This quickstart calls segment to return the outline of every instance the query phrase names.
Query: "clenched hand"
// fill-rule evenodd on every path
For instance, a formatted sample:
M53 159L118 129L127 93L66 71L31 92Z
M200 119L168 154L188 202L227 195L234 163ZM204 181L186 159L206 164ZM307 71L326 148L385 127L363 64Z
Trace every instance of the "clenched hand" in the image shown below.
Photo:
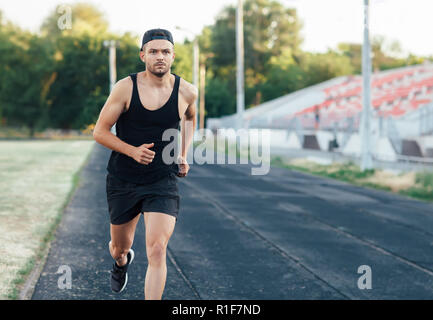
M132 158L139 163L142 164L146 165L153 161L154 156L155 152L149 149L153 147L155 143L151 143L149 144L143 144L140 146L135 148L132 155Z
M186 160L186 159L181 156L178 157L179 171L177 175L179 177L185 177L187 174L189 170L189 165Z

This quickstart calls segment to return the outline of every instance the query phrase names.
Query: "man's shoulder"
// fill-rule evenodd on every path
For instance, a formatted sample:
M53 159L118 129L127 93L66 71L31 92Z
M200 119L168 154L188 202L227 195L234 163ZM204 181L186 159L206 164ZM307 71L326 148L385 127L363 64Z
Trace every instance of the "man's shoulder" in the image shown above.
M193 103L196 99L198 95L198 90L196 86L187 81L182 78L180 78L179 89L180 93L186 98L184 99L190 103Z
M133 85L131 80L130 77L125 77L125 78L118 80L113 87L110 93L110 96L117 101L122 103L122 104L126 105L130 98L132 94L132 87Z
M132 85L132 80L130 76L129 75L117 81L117 83L118 83L123 86L128 86Z
M120 91L127 90L129 90L132 86L132 79L128 76L117 81L115 85L115 88Z

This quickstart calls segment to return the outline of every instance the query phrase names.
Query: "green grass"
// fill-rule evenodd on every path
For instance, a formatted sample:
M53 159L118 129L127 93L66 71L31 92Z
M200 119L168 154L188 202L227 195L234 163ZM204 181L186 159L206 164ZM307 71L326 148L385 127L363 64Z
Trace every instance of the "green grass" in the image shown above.
M9 299L14 300L18 299L19 295L19 292L22 288L22 286L38 263L44 262L47 256L50 243L54 240L55 232L62 219L62 215L72 196L77 188L79 184L80 178L79 180L80 173L83 168L87 163L91 154L89 152L84 162L81 166L78 172L74 172L72 179L72 186L61 207L58 211L57 214L51 224L47 226L47 231L42 240L39 247L36 251L33 257L30 258L27 262L18 272L17 277L13 282L13 286L12 290L8 296Z
M416 181L417 185L412 187L405 190L401 190L399 193L403 195L409 196L415 198L427 201L433 201L433 172L418 172L416 175Z
M45 261L49 246L54 237L55 231L62 217L63 212L79 183L79 172L88 160L93 143L89 141L47 141L35 140L33 141L0 141L0 149L7 152L0 154L0 253L0 266L3 272L0 276L0 299L18 299L23 285L34 268Z
M418 172L416 176L416 182L420 184L424 187L430 187L430 189L433 185L433 172Z
M0 126L0 138L29 138L30 136L30 131L28 128L24 127L8 127Z

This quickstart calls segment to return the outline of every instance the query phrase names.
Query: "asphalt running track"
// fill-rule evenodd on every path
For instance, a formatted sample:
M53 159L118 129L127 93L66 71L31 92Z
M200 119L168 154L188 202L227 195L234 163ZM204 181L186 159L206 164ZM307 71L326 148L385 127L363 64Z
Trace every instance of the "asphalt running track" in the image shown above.
M179 181L181 196L181 211L173 234L168 244L167 261L167 279L163 299L217 299L433 299L433 205L380 191L353 186L341 182L273 167L267 176L252 176L249 165L192 165L188 177ZM35 288L32 299L144 299L144 281L147 264L143 218L139 222L133 247L137 256L129 270L129 282L124 292L117 294L111 293L109 279L112 259L108 252L109 224L105 188L106 165L111 150L95 143L90 159L81 173L81 183L66 209L42 273ZM372 289L358 289L358 268L361 264L371 267ZM72 289L58 289L58 280L61 275L56 273L60 265L68 265L72 272Z

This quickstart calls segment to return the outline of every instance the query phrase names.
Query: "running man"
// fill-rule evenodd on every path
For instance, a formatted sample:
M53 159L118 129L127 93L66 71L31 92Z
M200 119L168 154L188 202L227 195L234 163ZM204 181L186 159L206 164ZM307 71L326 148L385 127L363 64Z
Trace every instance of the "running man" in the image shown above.
M146 66L146 70L133 74L117 82L101 111L93 132L95 141L112 150L107 167L106 188L110 220L110 228L111 240L108 245L110 253L115 261L111 273L111 287L113 292L122 292L128 281L127 270L135 256L132 247L137 223L142 212L145 221L146 249L148 264L145 280L144 292L146 300L160 300L164 290L167 272L166 263L166 248L177 221L179 208L178 177L184 177L188 174L187 152L192 141L195 124L196 100L198 93L197 88L175 74L171 74L171 67L175 57L173 37L169 31L162 29L154 29L145 31L139 56ZM163 134L168 129L178 133L181 126L182 143L177 160L174 154L169 153L174 161L168 163L166 152L163 160L163 148L178 141L176 137L170 135L173 139L167 142ZM116 136L110 130L116 123Z

